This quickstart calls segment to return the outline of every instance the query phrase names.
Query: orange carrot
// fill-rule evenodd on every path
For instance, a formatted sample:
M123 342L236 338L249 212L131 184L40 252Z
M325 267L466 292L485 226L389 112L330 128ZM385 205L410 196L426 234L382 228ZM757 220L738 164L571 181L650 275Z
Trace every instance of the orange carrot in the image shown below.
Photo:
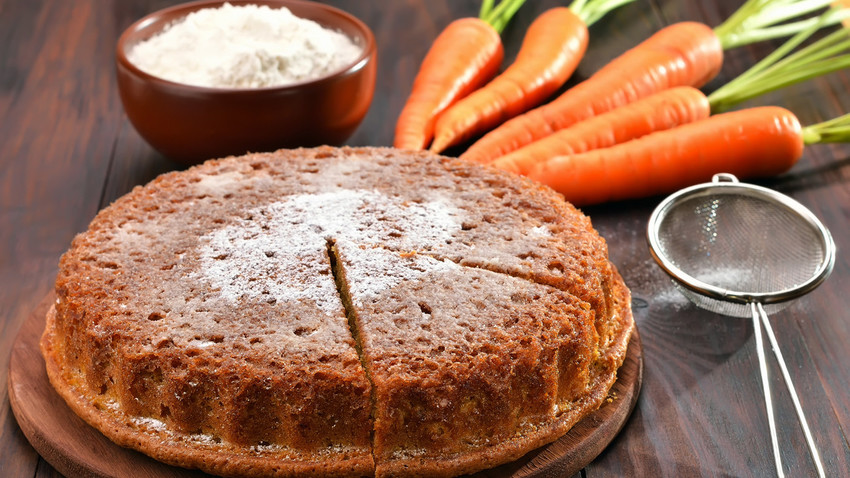
M575 70L586 51L588 38L588 27L612 10L634 0L574 0L568 8L559 7L547 10L536 19L528 29L515 62L504 72L480 90L463 99L440 115L435 126L435 136L431 151L441 152L448 147L468 140L540 104L562 86Z
M714 77L721 68L723 56L722 46L718 38L710 28L700 23L682 22L665 27L640 44L616 58L585 81L568 90L553 101L510 120L484 136L470 147L462 157L475 161L486 163L565 127L674 86L701 86Z
M456 101L478 88L498 72L504 54L500 36L495 28L482 19L469 17L456 20L448 25L435 40L423 61L414 82L411 93L397 121L394 142L394 147L410 149L425 149L431 141L436 116Z
M575 155L554 157L537 165L527 174L530 178L546 184L563 194L568 201L580 206L625 199L644 197L672 191L690 185L710 180L713 174L724 172L733 174L739 178L762 177L779 174L791 168L802 155L804 143L804 132L796 116L788 110L778 107L757 107L717 115L672 129L653 133L632 141Z
M556 7L548 10L536 18L527 31L516 59L505 71L485 86L459 101L439 116L436 122L434 140L431 150L438 152L490 129L507 119L515 116L541 103L563 85L576 68L586 49L588 40L588 32L584 22L567 7Z
M683 86L662 91L612 111L584 120L516 150L495 160L491 164L502 169L524 175L538 163L555 156L583 153L590 150L608 147L658 131L707 118L710 113L710 105L706 96L700 90L687 86Z
M474 161L486 163L561 129L588 118L611 110L662 90L676 86L700 87L714 77L722 66L723 50L759 41L783 37L838 23L848 18L848 12L827 13L817 18L799 19L824 7L827 2L803 0L768 1L764 0L748 0L714 30L702 24L690 22L677 23L664 28L637 46L612 61L589 78L548 104L511 119L486 135L470 147L463 156ZM778 79L763 86L762 93L782 86L784 79ZM718 99L718 106L725 102L742 101L739 91L725 99ZM796 82L800 79L799 74L791 74L787 77ZM808 68L815 72L821 66ZM753 91L749 95L760 94Z
M527 173L536 163L556 156L581 153L593 149L608 147L660 130L672 128L684 123L704 119L711 112L727 109L755 96L845 68L850 67L850 31L840 29L815 41L796 51L794 50L823 27L848 16L850 12L831 10L826 12L744 73L707 96L692 87L678 87L663 91L608 112L577 123L505 155L492 163L498 167L521 174Z

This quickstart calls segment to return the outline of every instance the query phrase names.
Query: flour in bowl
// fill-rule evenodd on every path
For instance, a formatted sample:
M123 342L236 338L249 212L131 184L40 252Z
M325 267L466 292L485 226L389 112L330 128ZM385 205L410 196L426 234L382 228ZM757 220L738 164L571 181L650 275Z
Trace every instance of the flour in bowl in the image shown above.
M313 21L297 17L287 9L253 5L237 6L225 4L219 8L202 9L190 14L180 21L169 26L160 33L134 47L128 55L131 62L147 73L170 81L199 86L225 88L255 88L279 86L317 78L341 69L355 61L363 50L344 34L325 28Z

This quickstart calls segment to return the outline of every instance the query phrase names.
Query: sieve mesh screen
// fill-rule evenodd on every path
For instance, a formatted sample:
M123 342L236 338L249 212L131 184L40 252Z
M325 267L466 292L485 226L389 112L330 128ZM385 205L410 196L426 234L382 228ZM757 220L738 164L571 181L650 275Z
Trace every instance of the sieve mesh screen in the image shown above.
M723 194L686 199L669 210L661 224L658 236L663 254L688 275L715 286L748 293L769 293L795 287L811 279L826 257L819 231L801 218L799 214L781 204L741 194Z
M804 285L823 273L825 265L833 259L832 244L817 221L810 220L801 210L801 206L777 199L776 195L760 193L756 187L736 184L740 186L710 188L702 192L678 196L659 211L663 211L653 223L656 242L652 250L679 270L671 272L683 293L699 306L726 315L749 318L751 311L745 300L734 300L732 296L776 295L773 300L758 299L769 313L781 310L789 292ZM693 291L681 283L693 283L693 279L726 292L723 298Z

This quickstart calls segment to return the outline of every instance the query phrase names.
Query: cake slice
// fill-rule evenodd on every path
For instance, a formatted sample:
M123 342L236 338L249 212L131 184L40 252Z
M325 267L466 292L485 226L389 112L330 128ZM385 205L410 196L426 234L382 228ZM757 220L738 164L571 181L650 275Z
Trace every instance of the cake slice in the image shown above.
M466 267L424 255L410 254L338 240L334 243L335 269L373 388L374 450L377 476L403 476L413 472L427 476L450 476L473 472L518 458L528 451L559 437L585 412L596 408L602 402L580 401L587 387L595 333L586 303L555 288L480 269Z

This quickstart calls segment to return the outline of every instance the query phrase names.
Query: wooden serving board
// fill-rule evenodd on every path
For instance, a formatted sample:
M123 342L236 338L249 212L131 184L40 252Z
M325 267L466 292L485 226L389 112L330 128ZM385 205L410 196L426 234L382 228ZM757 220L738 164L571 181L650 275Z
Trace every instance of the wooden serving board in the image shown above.
M138 452L117 446L74 414L54 390L48 380L38 343L45 324L45 316L55 296L50 293L23 324L12 348L8 381L10 402L19 425L31 444L57 470L68 477L113 477L132 476L158 478L173 477L181 478L192 477L198 478L211 476L201 472L174 467L158 462ZM572 428L568 434L550 444L533 451L516 461L473 475L480 478L518 478L522 477L549 478L572 476L596 458L624 426L637 400L642 382L643 364L640 338L636 328L628 348L626 359L618 374L618 379L609 395L612 399Z

